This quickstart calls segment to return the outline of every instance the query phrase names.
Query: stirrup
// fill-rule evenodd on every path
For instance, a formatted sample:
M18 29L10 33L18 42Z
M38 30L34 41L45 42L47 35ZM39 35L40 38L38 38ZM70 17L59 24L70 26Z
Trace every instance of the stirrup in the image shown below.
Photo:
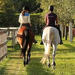
M60 45L64 44L62 43L64 42L60 41Z
M40 45L43 45L43 42L41 40Z

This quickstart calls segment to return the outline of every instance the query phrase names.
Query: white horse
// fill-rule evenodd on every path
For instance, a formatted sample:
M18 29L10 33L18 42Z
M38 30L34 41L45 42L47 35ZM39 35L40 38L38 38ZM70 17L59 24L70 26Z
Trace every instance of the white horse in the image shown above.
M55 57L57 48L57 46L60 42L60 39L58 30L56 28L48 26L49 27L44 28L42 38L42 40L44 44L45 51L44 52L44 56L41 61L43 65L44 64L45 64L47 60L47 64L49 68L50 66L50 48L52 45L53 49L52 57L53 61L52 59L52 65L55 66L56 65L55 61Z

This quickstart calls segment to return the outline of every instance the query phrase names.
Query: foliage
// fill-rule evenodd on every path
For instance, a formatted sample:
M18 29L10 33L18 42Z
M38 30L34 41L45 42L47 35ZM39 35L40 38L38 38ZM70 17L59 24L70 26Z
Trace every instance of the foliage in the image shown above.
M44 18L46 13L49 12L49 7L50 5L54 5L55 9L54 12L58 15L59 23L62 23L63 25L69 23L70 20L71 22L73 18L72 18L75 12L75 0L0 0L0 26L17 26L18 24L17 20L18 22L18 16L15 16L15 13L18 12L18 13L21 12L23 6L25 5L30 7L30 13L38 13L43 11L43 12L40 16L40 22L43 26L45 23L44 22ZM35 24L37 22L33 19L31 20L34 20ZM38 23L38 20L37 21Z
M54 5L55 9L54 11L58 16L59 20L61 23L65 23L65 24L69 22L70 21L72 21L72 16L74 15L75 11L74 7L75 9L75 0L41 0L41 8L44 10L42 16L44 17L47 12L50 10L48 9L50 5Z
M18 20L18 15L15 15L16 12L21 12L23 6L26 5L30 7L30 12L40 12L41 11L40 6L40 4L38 0L0 0L0 27L4 27L17 26L19 25ZM36 18L38 19L37 16ZM37 24L36 21L35 23ZM32 24L34 25L33 22ZM34 19L35 19L35 18L34 17Z
M41 17L41 13L37 14L31 14L31 18L32 30L36 33L40 34L38 33L40 33L42 28ZM37 32L35 32L35 31L36 31Z
M28 6L30 8L30 12L34 12L38 11L38 7L40 10L40 4L38 0L14 0L13 3L14 1L13 5L16 11L20 12L22 10L23 6Z
M12 26L12 27L19 27L19 22L18 23L19 13L13 15L9 15L9 14L6 15L5 13L2 13L0 15L1 19L0 19L0 23L1 23L0 27L11 27ZM37 13L37 14L31 14L31 24L32 24L32 29L35 33L39 34L41 31L42 30L41 16L40 15L41 15L41 13ZM14 16L14 18L12 18ZM36 29L38 29L36 30ZM36 32L35 32L36 31Z
M0 12L0 26L2 27L3 26L7 27L8 26L12 26L14 22L12 21L15 20L15 14L14 16L15 11L13 7L13 0L0 0L1 4L0 7L1 5Z

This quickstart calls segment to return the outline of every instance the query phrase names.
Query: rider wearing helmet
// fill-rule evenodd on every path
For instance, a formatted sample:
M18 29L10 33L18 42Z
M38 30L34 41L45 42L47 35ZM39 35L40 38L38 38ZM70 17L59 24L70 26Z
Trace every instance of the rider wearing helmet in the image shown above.
M24 8L23 6L23 9L19 16L19 19L20 27L24 25L28 28L26 29L30 28L31 24L29 11L29 8L25 6Z
M59 26L58 23L57 15L53 12L54 8L55 7L51 5L49 8L50 12L46 14L45 19L46 26L45 27L49 26L57 28L59 32L60 40L60 44L63 44L61 34L61 32L58 26ZM43 42L39 43L42 44L42 43Z
M63 44L61 34L61 32L58 26L60 26L58 24L58 20L57 15L53 12L54 8L55 7L51 5L49 9L51 11L46 15L45 19L46 23L46 26L51 26L57 28L59 32L60 40L60 44Z
M19 16L19 19L20 27L22 26L26 26L26 28L29 32L30 29L32 33L34 36L34 34L31 29L31 22L30 18L29 7L25 6L24 6L22 11ZM34 41L32 42L36 43L38 42L34 39ZM20 29L21 28L19 28L19 29Z

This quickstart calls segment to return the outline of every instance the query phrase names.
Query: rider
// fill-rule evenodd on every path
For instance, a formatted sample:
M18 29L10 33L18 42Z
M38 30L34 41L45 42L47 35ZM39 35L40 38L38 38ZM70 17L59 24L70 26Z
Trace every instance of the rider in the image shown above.
M19 19L20 27L22 26L26 26L27 31L28 30L31 30L31 24L30 18L29 9L26 5L24 8L23 6L23 9L19 16ZM36 43L38 42L34 39L33 42ZM33 32L32 34L34 35ZM20 29L21 28L19 28L19 29ZM32 32L33 31L31 31L31 32Z
M54 8L55 7L51 5L49 9L51 11L46 15L45 19L46 25L45 27L49 26L57 28L59 32L60 40L60 44L63 44L61 34L61 32L58 26L59 26L58 23L57 15L53 12ZM41 43L42 43L42 42L41 41Z

